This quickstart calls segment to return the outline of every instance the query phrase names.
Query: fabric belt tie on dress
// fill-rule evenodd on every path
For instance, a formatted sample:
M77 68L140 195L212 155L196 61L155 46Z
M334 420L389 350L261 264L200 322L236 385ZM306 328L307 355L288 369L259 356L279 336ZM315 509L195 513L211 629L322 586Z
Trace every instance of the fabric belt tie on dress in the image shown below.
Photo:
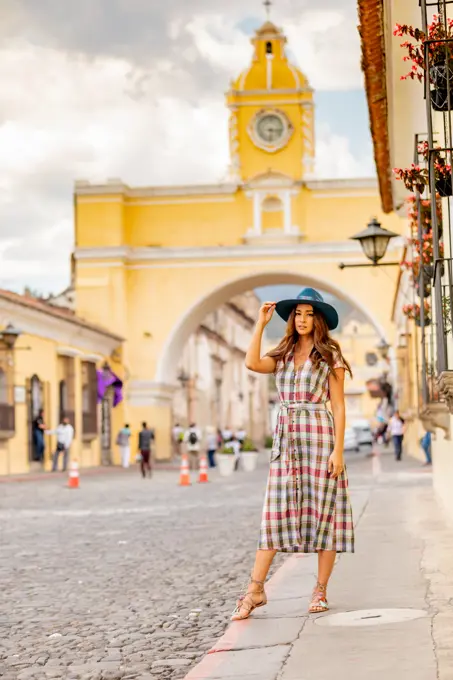
M328 411L326 402L306 402L302 401L298 402L290 401L281 401L278 414L277 429L272 452L272 457L274 460L274 453L278 450L279 456L281 453L281 442L284 434L285 422L285 417L288 416L290 411L300 411L304 410L313 411Z

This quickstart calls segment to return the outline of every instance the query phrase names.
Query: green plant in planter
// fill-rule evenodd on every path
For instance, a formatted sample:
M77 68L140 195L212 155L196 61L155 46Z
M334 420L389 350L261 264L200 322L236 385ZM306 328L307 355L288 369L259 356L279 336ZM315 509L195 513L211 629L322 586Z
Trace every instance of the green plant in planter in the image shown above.
M225 444L221 451L222 454L234 455L234 450L228 443L226 444Z
M242 452L254 452L258 451L256 446L250 438L246 438L243 443L242 448Z
M271 449L273 445L273 436L271 435L267 435L265 438L265 440L264 445L266 449Z

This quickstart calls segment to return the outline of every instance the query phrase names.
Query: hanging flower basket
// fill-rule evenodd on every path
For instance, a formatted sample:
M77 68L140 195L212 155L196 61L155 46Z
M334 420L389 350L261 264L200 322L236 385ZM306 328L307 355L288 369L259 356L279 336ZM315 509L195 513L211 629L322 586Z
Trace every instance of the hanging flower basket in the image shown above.
M415 325L419 327L421 326L420 311L420 304L407 304L409 305L404 305L402 310L404 315L406 315L409 319L413 319L415 321ZM426 300L424 300L424 325L428 327L431 323L431 308L430 303Z
M396 24L393 34L399 37L408 36L413 38L414 42L407 40L400 45L408 53L402 58L405 62L413 62L410 71L400 79L418 79L421 83L426 75L432 84L431 93L431 105L437 111L447 111L453 108L453 44L449 41L453 36L453 20L448 18L445 25L441 15L434 15L432 23L428 27L427 33L413 26ZM425 46L427 42L428 67L425 62ZM448 94L448 86L450 86L450 94ZM428 74L426 74L426 68L428 68Z
M440 63L435 64L430 67L430 80L434 87L431 90L431 103L434 110L441 112L447 111L453 108L453 62L450 60L446 63L444 58ZM448 83L450 90L448 93Z

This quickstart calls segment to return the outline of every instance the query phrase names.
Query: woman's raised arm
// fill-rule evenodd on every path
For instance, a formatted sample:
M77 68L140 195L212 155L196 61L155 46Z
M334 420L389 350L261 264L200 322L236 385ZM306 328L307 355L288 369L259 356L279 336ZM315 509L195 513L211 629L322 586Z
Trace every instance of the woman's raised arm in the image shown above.
M245 364L248 369L258 373L269 374L274 372L276 367L276 359L268 356L261 357L261 350L262 336L265 328L271 319L275 308L275 302L266 302L260 307L259 317L248 349L246 355Z

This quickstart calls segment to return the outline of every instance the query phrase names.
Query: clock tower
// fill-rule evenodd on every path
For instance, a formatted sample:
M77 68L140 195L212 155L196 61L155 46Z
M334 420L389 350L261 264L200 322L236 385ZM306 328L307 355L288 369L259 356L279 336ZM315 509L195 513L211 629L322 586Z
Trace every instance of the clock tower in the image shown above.
M279 28L268 20L256 33L252 41L254 52L251 65L233 82L227 95L227 104L231 112L229 126L231 163L230 170L231 179L240 182L247 182L266 172L282 174L295 181L300 181L312 174L314 153L314 126L313 93L304 74L288 60L285 52L286 38Z

